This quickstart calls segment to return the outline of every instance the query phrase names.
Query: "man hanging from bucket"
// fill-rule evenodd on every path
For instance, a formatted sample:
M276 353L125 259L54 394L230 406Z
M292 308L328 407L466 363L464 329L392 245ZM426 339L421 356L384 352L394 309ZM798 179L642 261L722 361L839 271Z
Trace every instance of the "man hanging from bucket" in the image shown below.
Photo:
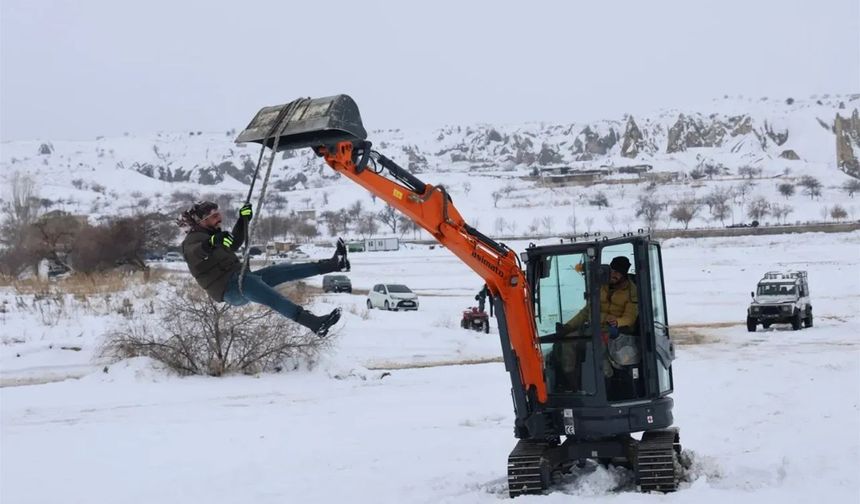
M252 216L252 206L246 203L239 211L240 216L231 233L221 230L222 217L217 204L209 201L201 201L182 213L178 221L180 226L187 229L187 234L182 243L182 253L193 277L213 300L238 306L253 302L266 305L284 316L308 328L320 337L326 336L330 328L339 320L341 311L339 307L327 315L317 316L294 303L273 288L285 282L337 271L350 271L346 247L342 239L338 239L335 254L330 259L304 264L280 264L266 267L256 271L247 271L244 275L241 290L238 282L242 271L242 263L236 254L245 239L247 226Z

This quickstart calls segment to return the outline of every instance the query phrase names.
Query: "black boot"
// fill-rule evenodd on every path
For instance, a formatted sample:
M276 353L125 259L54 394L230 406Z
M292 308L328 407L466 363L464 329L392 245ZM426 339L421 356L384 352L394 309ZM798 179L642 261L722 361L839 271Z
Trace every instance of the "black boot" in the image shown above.
M306 327L320 337L325 337L332 326L337 323L340 318L341 312L341 308L336 308L330 313L321 317L317 316L306 310L300 309L295 320L298 323Z

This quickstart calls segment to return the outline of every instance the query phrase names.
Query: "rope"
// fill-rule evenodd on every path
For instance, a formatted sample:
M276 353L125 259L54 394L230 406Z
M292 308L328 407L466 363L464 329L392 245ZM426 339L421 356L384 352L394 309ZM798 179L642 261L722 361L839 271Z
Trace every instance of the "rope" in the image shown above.
M254 212L255 217L249 226L245 226L245 235L242 264L238 280L240 294L244 296L243 283L244 277L247 271L249 262L250 246L249 242L256 225L260 218L267 188L275 156L277 152L281 135L287 124L284 120L300 104L306 99L299 99L287 104L282 108L268 133L263 140L260 153L255 171L245 203L250 203L251 198L263 157L265 149L270 138L274 137L274 141L256 208Z

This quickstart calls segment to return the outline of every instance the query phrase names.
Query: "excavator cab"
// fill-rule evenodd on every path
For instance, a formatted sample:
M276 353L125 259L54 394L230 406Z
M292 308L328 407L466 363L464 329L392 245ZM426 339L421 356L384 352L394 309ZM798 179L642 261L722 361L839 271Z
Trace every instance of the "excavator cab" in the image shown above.
M573 464L589 459L633 467L641 490L673 491L678 483L676 469L680 447L677 430L672 428L672 361L675 353L668 329L660 245L645 235L629 235L619 238L530 247L521 254L525 264L549 400L524 415L518 414L517 436L521 439L509 458L509 488L512 496L543 491L552 483L552 477L565 473ZM645 431L640 441L630 434Z
M601 405L633 400L658 399L672 392L671 362L673 358L673 347L668 331L659 244L642 235L609 240L529 248L525 255L537 330L544 362L545 377L549 394L573 405ZM616 271L609 266L615 262L622 266Z

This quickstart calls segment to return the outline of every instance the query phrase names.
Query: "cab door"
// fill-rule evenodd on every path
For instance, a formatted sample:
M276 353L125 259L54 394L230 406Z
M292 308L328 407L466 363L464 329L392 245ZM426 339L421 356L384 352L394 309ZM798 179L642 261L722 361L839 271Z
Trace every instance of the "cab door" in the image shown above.
M647 366L649 371L649 389L654 395L663 396L670 394L673 390L672 363L674 359L674 345L669 332L668 320L666 306L661 249L659 244L651 241L644 241L639 248L639 261L641 268L641 276L645 277L640 286L640 301L645 301L640 312L643 316L643 330L645 330L648 352Z

